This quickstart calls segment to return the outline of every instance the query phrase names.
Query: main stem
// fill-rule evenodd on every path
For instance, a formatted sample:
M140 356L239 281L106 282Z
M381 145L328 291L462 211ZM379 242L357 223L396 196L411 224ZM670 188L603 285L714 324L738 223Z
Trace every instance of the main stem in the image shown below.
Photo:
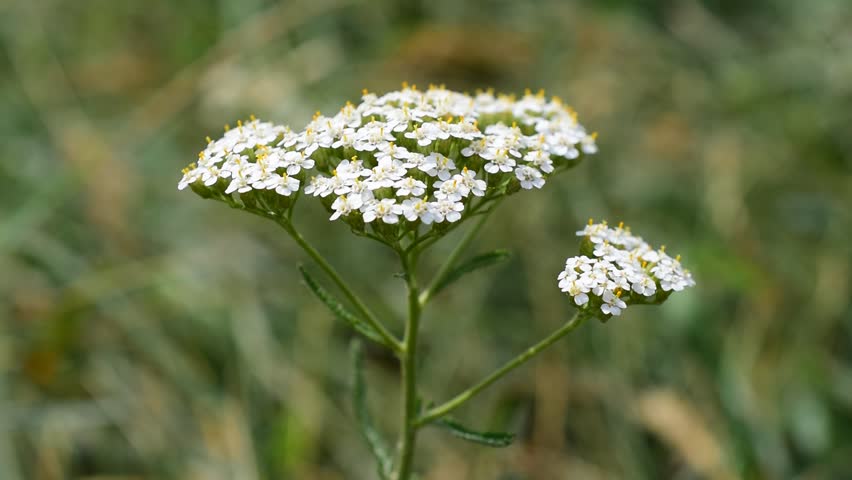
M443 404L429 410L415 422L418 427L445 416L475 396L483 390L511 371L523 364L550 346L583 323L588 316L579 310L569 322L538 343L529 348L478 383Z
M419 296L419 289L416 278L417 254L400 251L400 257L403 265L405 278L408 290L408 316L403 343L403 349L400 355L402 375L402 426L400 438L396 480L407 480L412 472L417 430L416 420L418 415L417 406L416 360L417 356L417 341L421 308Z

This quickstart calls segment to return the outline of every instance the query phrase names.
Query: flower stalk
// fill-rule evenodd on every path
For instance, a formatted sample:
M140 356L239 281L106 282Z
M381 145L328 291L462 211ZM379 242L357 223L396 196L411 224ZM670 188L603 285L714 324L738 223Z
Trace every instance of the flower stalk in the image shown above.
M432 422L446 416L473 398L488 387L504 376L533 358L581 325L589 316L585 313L579 310L567 323L547 337L529 348L487 376L482 380L441 405L429 409L414 421L416 425L421 426Z
M288 220L280 219L278 223L309 256L313 259L343 293L362 316L363 320L367 322L393 351L399 355L403 350L403 345L376 317L366 305L354 292L330 263L308 242L303 237Z
M495 204L491 209L481 215L474 225L463 237L446 259L435 275L427 288L420 294L419 299L420 305L425 305L431 298L436 289L450 272L455 265L462 254L479 232L496 206Z
M415 422L418 414L417 408L417 344L420 319L422 308L419 299L419 290L416 277L417 254L400 252L408 294L408 315L403 343L403 349L400 355L401 368L402 408L401 431L398 449L396 480L406 480L411 476L418 427Z

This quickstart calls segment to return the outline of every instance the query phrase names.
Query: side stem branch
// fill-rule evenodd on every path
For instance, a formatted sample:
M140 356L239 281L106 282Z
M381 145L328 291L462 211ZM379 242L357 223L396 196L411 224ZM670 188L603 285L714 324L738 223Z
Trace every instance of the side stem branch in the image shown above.
M421 426L443 417L459 407L478 394L499 379L537 355L583 323L587 317L579 310L570 321L541 341L526 350L522 353L499 368L478 383L459 394L450 400L427 411L416 420L416 425Z

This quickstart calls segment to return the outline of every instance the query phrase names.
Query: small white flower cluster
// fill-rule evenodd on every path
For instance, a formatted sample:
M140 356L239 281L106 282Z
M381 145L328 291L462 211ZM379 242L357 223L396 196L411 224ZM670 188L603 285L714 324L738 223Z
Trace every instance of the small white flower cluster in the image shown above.
M208 188L220 184L225 195L235 192L245 194L254 190L272 190L287 197L302 188L303 193L324 199L333 220L340 218L395 224L403 220L427 224L458 221L475 197L491 198L520 189L542 188L548 175L561 166L567 166L582 154L596 153L595 134L588 134L576 119L576 114L558 99L528 92L520 98L486 92L468 95L433 86L423 92L403 84L403 89L379 96L365 91L359 105L346 104L334 117L318 115L300 132L254 119L231 130L200 153L198 163L189 166L179 184L180 189L198 182Z
M237 128L231 129L226 128L225 136L215 141L208 138L208 146L200 152L198 161L185 169L178 186L181 190L196 182L201 182L204 186L211 187L222 179L227 182L223 193L228 194L234 192L244 193L254 190L274 190L281 195L288 196L299 188L300 182L295 176L303 169L310 169L314 167L313 160L306 158L298 152L287 152L267 146L286 133L287 128L267 122L261 122L253 117L246 123L238 122Z
M572 297L576 305L581 306L592 303L598 305L603 314L617 316L631 303L657 303L658 289L664 292L679 291L695 285L692 275L681 266L679 257L673 258L665 253L665 247L654 249L640 237L633 235L621 224L616 228L609 227L606 222L596 224L591 221L584 229L577 232L578 236L584 237L584 248L591 251L592 258L584 255L567 258L564 270L558 276L558 287Z

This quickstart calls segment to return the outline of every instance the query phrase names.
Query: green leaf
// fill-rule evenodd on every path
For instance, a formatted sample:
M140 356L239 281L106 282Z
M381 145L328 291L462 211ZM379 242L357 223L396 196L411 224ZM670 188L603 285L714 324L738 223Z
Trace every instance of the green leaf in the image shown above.
M353 394L353 406L361 432L368 444L369 448L377 463L377 469L379 476L382 480L388 480L392 473L393 461L384 440L374 426L366 402L366 384L363 374L363 346L361 341L356 338L350 343L350 351L353 368L352 390Z
M498 264L510 258L511 254L508 250L498 249L475 256L462 263L449 272L434 288L432 294L434 295L466 274L477 270Z
M321 302L325 304L334 315L348 324L355 330L371 340L391 348L380 335L376 332L374 328L349 311L327 291L323 288L309 275L304 267L300 265L299 269L307 286L317 297Z
M474 431L450 419L444 418L435 421L435 424L449 430L451 434L468 441L491 447L498 448L506 447L512 444L515 438L514 434L499 432L480 432Z

